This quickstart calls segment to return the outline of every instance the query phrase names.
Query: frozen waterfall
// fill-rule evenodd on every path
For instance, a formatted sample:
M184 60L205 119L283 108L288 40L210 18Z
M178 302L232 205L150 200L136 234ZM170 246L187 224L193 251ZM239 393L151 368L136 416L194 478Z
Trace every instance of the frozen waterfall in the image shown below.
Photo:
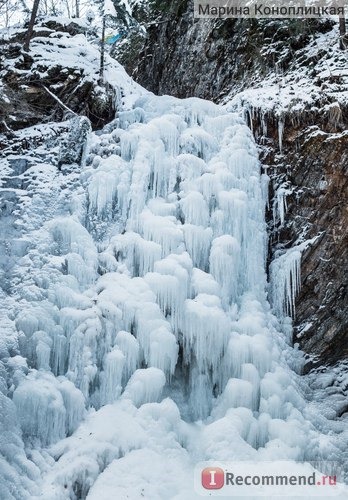
M305 388L296 373L303 363L301 353L290 345L288 320L273 315L268 300L268 287L265 269L267 246L265 216L267 176L262 175L253 136L241 118L212 103L196 99L181 100L167 96L159 97L143 92L131 106L122 106L115 120L99 133L91 133L85 162L76 170L57 171L48 165L41 183L28 176L31 195L21 207L21 240L28 241L28 250L18 257L12 290L3 300L8 316L3 324L18 340L5 364L10 376L9 399L0 394L10 421L4 421L5 435L0 439L2 500L34 498L107 500L128 498L156 500L193 498L191 471L199 460L338 460L341 452L334 437L324 436L305 399ZM298 283L295 266L283 292L293 299ZM151 466L154 481L146 480ZM18 452L10 454L11 442Z

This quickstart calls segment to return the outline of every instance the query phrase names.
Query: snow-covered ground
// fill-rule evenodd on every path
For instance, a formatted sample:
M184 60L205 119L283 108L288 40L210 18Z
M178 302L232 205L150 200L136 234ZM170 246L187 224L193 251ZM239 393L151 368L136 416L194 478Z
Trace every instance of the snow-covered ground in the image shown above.
M265 266L267 242L265 215L268 176L262 175L253 135L240 116L207 101L154 96L134 83L117 63L107 58L106 80L117 90L118 110L115 120L99 132L89 134L81 164L62 165L59 170L48 147L45 161L44 146L25 155L14 155L2 160L3 182L1 187L3 219L1 314L1 379L0 496L2 500L33 498L48 500L83 499L98 500L125 499L191 499L197 496L193 488L193 472L196 462L239 460L343 461L348 432L312 409L310 388L297 374L302 364L302 354L289 343L291 324L280 312L277 319L269 305ZM48 63L52 60L78 67L85 64L89 75L97 74L98 54L81 36L64 36L47 43L39 39L33 41L33 54ZM297 284L292 276L299 260L282 270L279 303L284 304L295 293ZM17 134L41 134L39 126Z
M278 64L275 65L275 70L271 72L259 83L239 93L226 96L224 102L229 110L246 110L253 119L253 113L258 111L264 115L270 112L281 119L285 113L294 115L294 119L305 112L322 110L324 112L328 112L329 103L346 106L348 101L348 77L347 54L339 48L338 24L336 24L330 32L312 34L309 41L302 50L295 54L286 71L281 69L281 61L289 49L284 43L283 53L276 52ZM261 56L267 56L268 52L276 49L270 45L265 45L261 51Z

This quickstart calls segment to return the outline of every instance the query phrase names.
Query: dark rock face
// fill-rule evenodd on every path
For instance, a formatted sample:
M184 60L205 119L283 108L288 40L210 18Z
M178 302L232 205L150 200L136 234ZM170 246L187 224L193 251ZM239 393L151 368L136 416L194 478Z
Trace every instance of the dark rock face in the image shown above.
M254 131L257 139L266 143L261 148L261 158L272 180L270 193L271 203L268 213L269 241L269 262L273 259L275 252L280 249L289 249L301 241L317 238L303 253L301 267L301 288L296 301L296 310L294 318L294 342L298 342L303 350L310 355L305 371L322 364L332 364L347 359L348 355L348 217L348 130L347 109L343 108L339 114L340 118L335 124L320 110L313 114L304 113L296 118L291 113L282 115L285 125L282 154L279 154L278 121L270 114L263 117L254 112ZM276 207L276 193L280 186L285 186L289 194L286 197L286 211L284 225L274 218L274 211ZM267 138L261 135L265 119L268 132Z
M302 254L301 290L296 302L296 314L294 320L294 339L309 356L307 371L318 364L334 364L348 356L348 161L348 107L334 103L330 96L320 95L312 109L303 108L297 115L290 111L283 111L282 120L285 125L282 154L279 154L278 116L271 110L264 113L261 108L253 110L253 129L256 140L261 144L261 156L271 178L271 204L268 216L270 235L269 257L271 262L277 249L290 249L299 239L306 240L317 237L316 241ZM221 102L225 97L259 83L272 71L293 71L295 76L297 68L308 68L308 76L315 81L319 89L331 84L337 91L346 90L341 79L331 75L327 83L317 78L314 68L317 60L326 57L325 47L315 55L306 49L308 40L332 29L332 21L301 20L287 21L220 20L193 21L192 2L177 2L180 12L157 12L157 24L149 27L148 38L136 68L128 63L128 69L142 85L159 94L171 94L180 97L195 96ZM286 185L290 193L287 197L287 211L284 224L273 220L277 187ZM332 111L323 111L327 103Z
M317 357L319 362L332 363L348 357L348 350L348 203L348 132L341 134L317 134L312 132L304 135L301 142L298 160L293 158L291 163L293 167L290 176L294 184L303 189L297 200L292 198L288 206L289 210L288 225L293 233L300 233L306 223L308 239L320 234L319 241L302 258L302 287L297 300L295 331L300 343L307 352Z
M224 96L232 91L237 92L259 82L272 70L283 71L292 63L295 54L303 49L312 33L324 33L332 28L331 21L303 20L298 19L285 21L245 19L209 20L193 19L193 0L172 0L170 9L153 9L151 15L147 14L147 38L140 56L132 61L125 57L120 60L130 74L146 88L158 94L168 94L183 98L193 96L220 102ZM272 50L267 50L268 45L272 45ZM308 63L305 57L304 64Z
M151 26L148 30L148 39L141 56L140 65L133 71L132 67L128 68L143 86L158 94L170 94L179 97L198 96L205 99L220 100L232 87L241 88L241 80L244 69L262 71L263 62L258 57L258 49L260 33L251 22L243 20L228 20L224 22L211 20L193 20L192 6L190 2L187 10L180 16L167 16L159 26Z
M287 209L284 226L274 223L269 212L270 242L270 259L277 248L291 248L299 239L308 240L317 237L316 241L302 254L301 277L301 289L296 301L296 312L294 320L294 342L298 342L305 352L311 355L311 360L306 367L306 371L319 364L333 364L340 360L346 359L348 355L348 229L348 132L338 133L328 133L312 126L302 131L290 130L285 137L284 154L281 158L271 158L266 155L265 160L269 162L271 167L269 172L276 188L280 183L285 183L291 193L286 199Z

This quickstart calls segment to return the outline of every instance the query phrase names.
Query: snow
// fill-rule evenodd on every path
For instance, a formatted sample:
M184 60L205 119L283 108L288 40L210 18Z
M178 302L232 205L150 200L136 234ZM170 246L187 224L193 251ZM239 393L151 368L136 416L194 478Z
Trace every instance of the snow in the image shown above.
M325 416L319 418L303 395L309 390L287 363L300 364L298 351L292 348L280 325L289 325L285 316L294 312L295 295L299 291L301 254L316 240L302 242L273 261L269 291L265 271L267 248L265 216L267 178L261 176L257 150L251 133L240 116L210 102L194 98L182 100L167 96L157 97L134 84L119 65L109 59L104 77L114 89L120 107L116 119L99 132L89 133L85 160L72 171L57 171L52 164L45 174L33 167L26 171L28 187L14 201L17 223L10 228L9 239L31 242L13 261L11 290L3 290L1 352L9 374L3 414L14 419L12 441L17 451L9 457L0 440L0 451L9 464L0 461L1 487L7 496L12 477L17 489L13 498L44 498L48 500L122 498L194 499L193 468L198 460L328 460L342 457L347 435L340 446ZM88 46L83 36L64 37L58 40L33 39L33 54L37 62L39 51L47 68L54 58L69 67L84 68L87 78L95 79L98 51ZM279 217L282 222L286 208L286 191L279 191ZM84 48L83 64L79 51Z
M119 460L113 461L105 471L100 476L94 485L89 494L88 498L97 500L108 500L113 497L122 498L130 497L131 498L150 498L154 500L161 500L168 497L168 492L170 492L171 498L184 499L179 484L184 484L192 480L187 469L187 457L178 450L168 457L166 454L149 449L144 449L132 451L125 457ZM187 499L191 498L195 498L191 492L187 491ZM114 480L115 476L120 478L117 485L116 490ZM138 477L135 483L134 477Z
M283 143L287 133L287 124L284 117L286 115L295 123L308 113L322 111L324 117L334 125L341 110L348 103L348 77L346 67L346 55L344 51L340 50L338 42L339 36L337 23L334 28L326 33L312 33L308 42L303 50L309 64L299 64L299 60L303 55L299 52L293 57L286 70L281 70L276 66L275 70L269 72L266 77L262 73L256 74L251 86L238 92L229 93L222 99L227 110L240 112L245 120L249 121L252 130L258 137L267 136L267 118L273 116L277 119L279 153L281 154ZM262 48L265 56L275 55L278 50L272 43ZM255 130L254 124L257 116L261 123L261 130ZM340 85L335 82L341 80ZM330 103L323 106L323 102Z

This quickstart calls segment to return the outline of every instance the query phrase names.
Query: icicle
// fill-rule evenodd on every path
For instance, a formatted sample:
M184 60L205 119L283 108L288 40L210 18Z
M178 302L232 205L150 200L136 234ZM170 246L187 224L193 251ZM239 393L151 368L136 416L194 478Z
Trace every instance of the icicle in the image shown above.
M92 304L90 299L80 293L77 292L70 287L58 284L53 287L53 293L50 299L61 309L67 307L72 307L80 309L85 309L91 307Z
M247 335L240 335L234 332L230 335L230 339L227 346L226 353L223 359L223 365L222 372L225 378L236 377L234 378L240 377L241 373L241 369L244 364L251 362L251 358L250 339ZM223 380L223 385L227 384L227 380Z
M164 371L167 375L171 375L174 371L178 353L178 348L175 337L171 332L170 326L168 322L164 320L157 304L148 303L143 305L136 315L137 331L137 338L142 349L145 362L150 366L154 366Z
M72 432L76 427L83 415L84 411L84 401L80 392L70 383L66 381L60 384L59 380L55 379L51 374L33 371L28 375L27 379L23 380L15 391L13 396L13 400L17 408L23 433L26 438L32 441L38 440L42 446L46 446L55 442L65 437L66 432Z
M180 202L181 209L183 213L186 224L192 224L205 227L208 226L209 220L209 210L208 206L201 193L193 191L186 195Z
M204 294L220 296L220 289L219 284L215 281L211 275L199 269L194 268L192 272L192 277L191 281L192 291L193 296L200 294Z
M18 331L23 331L26 336L29 337L37 330L39 330L39 324L37 316L29 312L27 312L27 313L19 315L19 316L16 321L16 326Z
M174 276L168 275L164 275L157 273L149 273L145 276L145 280L156 295L159 304L165 317L169 315L173 318L178 317L178 316L182 310L184 299L185 301L186 296L182 296L180 293L181 286L179 280ZM178 321L174 322L178 324Z
M212 244L209 261L210 263L210 272L222 288L222 295L225 304L231 303L232 301L236 300L239 281L239 264L240 246L237 240L231 236L226 235L215 239Z
M79 255L90 268L95 269L97 266L97 252L92 238L85 228L77 221L70 217L59 218L49 223L49 228L56 244L60 256L71 252Z
M144 276L147 272L151 272L154 268L155 264L161 257L161 246L157 243L151 241L147 241L143 239L139 239L137 243L135 257L139 270L139 275Z
M171 255L166 258L156 262L154 268L156 272L147 274L144 278L156 295L159 304L163 313L170 321L173 329L176 334L183 329L183 316L184 302L188 295L189 291L189 273L192 267L192 263L187 254L182 254L179 256L175 255Z
M277 192L277 203L279 214L279 215L281 226L283 226L285 221L285 214L287 210L286 194L283 189L278 189Z
M85 414L85 402L84 398L82 394L74 385L74 384L67 380L62 380L59 386L59 390L62 394L64 405L66 409L66 413L65 432L67 436L71 435L77 428L79 424L83 418Z
M150 181L150 189L152 192L154 198L163 196L165 198L170 190L170 182L172 178L175 179L176 177L176 166L174 162L170 159L165 157L164 148L162 143L158 148L154 149L154 156L152 170L152 177ZM173 170L171 169L175 170L173 176L167 174Z
M50 360L52 341L48 334L42 331L38 331L33 334L32 341L36 346L35 348L36 354L36 365L37 369L41 369L49 371L50 369Z
M143 138L138 142L138 146L133 163L133 167L132 178L129 195L130 203L128 223L128 230L138 230L138 219L145 206L149 193L148 193L151 175L154 166L156 153L156 147L147 142Z
M52 382L50 384L44 379L42 380L23 381L16 390L13 396L13 400L17 408L24 437L33 439L37 438L45 446L65 437L65 423L66 413L61 393L57 390Z
M148 362L149 366L155 367L160 369L169 376L174 374L175 368L177 362L178 352L179 348L174 335L165 327L161 327L152 331L150 337L150 349Z
M252 386L251 409L257 412L259 408L260 396L260 376L258 371L256 367L251 363L245 363L247 364L242 364L241 369L241 379L250 382L251 386Z
M121 393L122 387L121 383L122 379L123 371L126 359L125 356L119 348L116 348L106 355L104 366L104 372L100 375L102 376L101 393L101 404L107 404L112 403L118 399Z
M197 362L198 369L203 373L210 367L218 380L217 370L226 345L228 331L230 326L228 318L222 310L220 299L215 296L204 294L200 294L193 300L187 300L185 304L186 325L184 331L184 355L186 363L190 363L191 356L193 352Z
M249 409L253 409L253 387L251 382L244 380L239 379L231 378L228 382L220 398L219 407L219 411L223 416L229 408L237 408L244 407Z
M223 223L223 234L228 234L236 238L236 239L241 245L245 238L247 225L247 197L245 192L238 190L231 190L229 191L220 191L218 198L219 206L223 212L224 216Z
M65 373L67 366L67 358L68 346L67 339L61 326L56 326L53 333L53 345L51 358L51 362L52 372L57 376L62 375Z
M183 245L183 237L182 232L174 217L167 217L155 216L149 210L144 210L141 215L141 219L143 231L143 237L147 240L153 241L161 245L162 249L162 255L163 257L175 251L179 251L180 245Z
M278 120L278 134L279 150L282 155L283 147L283 138L285 122L284 121L284 117L280 117Z
M267 112L263 111L261 113L261 119L262 131L262 135L265 139L266 138L268 133L267 120Z
M115 341L116 344L120 349L124 355L124 360L123 377L126 383L130 377L136 369L139 361L139 344L136 338L128 332L124 331L118 331Z
M157 127L158 133L160 137L164 144L165 148L169 155L174 156L178 154L179 142L179 131L182 127L181 120L179 120L177 116L173 115L164 115L163 117L152 119L151 124Z
M262 197L264 201L264 207L268 209L269 209L269 193L270 177L265 173L261 175L261 185Z
M154 215L163 216L163 217L168 216L176 216L176 214L177 208L176 203L168 203L164 198L158 197L159 198L152 199L148 201L147 205L150 210Z
M123 111L122 111L118 113L118 118L119 126L122 130L127 128L134 123L140 122L138 123L140 123L144 122L145 118L145 114L143 109L138 107L131 110Z
M160 369L151 367L151 368L137 370L132 376L126 387L122 396L123 399L131 399L134 404L138 407L143 404L152 402L156 402L160 399L162 391L166 381L164 373Z
M222 135L228 127L235 126L238 119L236 116L228 113L219 116L211 117L206 117L204 123L206 130L210 133L214 135ZM243 124L242 120L240 124Z
M248 114L249 121L251 133L252 132L253 134L254 130L253 123L253 119L254 109L249 105L245 108Z
M194 127L185 130L181 135L180 140L180 153L192 154L197 157L205 160L209 160L213 153L217 148L217 142L215 138L206 132L202 129L198 127Z
M211 402L212 398L212 391L211 382L207 373L200 373L198 369L193 365L191 370L190 377L190 383L189 387L190 395L190 408L191 414L194 420L202 419L207 418L209 414L212 406Z
M142 276L148 272L152 272L155 261L160 259L162 254L162 249L160 245L154 242L145 240L139 235L133 232L127 232L113 238L111 241L111 247L113 248L113 252L117 257L117 262L124 262L130 272L134 276Z
M112 214L114 205L117 199L118 186L120 181L120 175L125 167L125 163L118 155L113 155L108 158L103 160L98 168L97 172L93 176L89 183L88 188L90 211L95 211L100 217L104 214ZM121 200L121 209L124 202L124 200Z
M181 153L177 158L178 170L178 174L181 181L187 181L199 178L206 171L207 167L206 163L202 159L198 158L192 154L188 153Z
M137 144L139 139L137 134L126 131L124 131L120 134L121 152L121 157L126 161L130 161L134 156L137 148Z
M209 205L210 211L213 211L214 206L213 205L214 200L216 200L219 190L222 186L219 182L218 176L213 173L208 172L199 177L197 182L197 186L202 194Z
M270 266L271 282L271 298L273 306L278 315L282 316L284 314L294 317L295 313L295 303L296 297L300 289L301 279L300 274L302 253L300 247L294 247L273 261Z

